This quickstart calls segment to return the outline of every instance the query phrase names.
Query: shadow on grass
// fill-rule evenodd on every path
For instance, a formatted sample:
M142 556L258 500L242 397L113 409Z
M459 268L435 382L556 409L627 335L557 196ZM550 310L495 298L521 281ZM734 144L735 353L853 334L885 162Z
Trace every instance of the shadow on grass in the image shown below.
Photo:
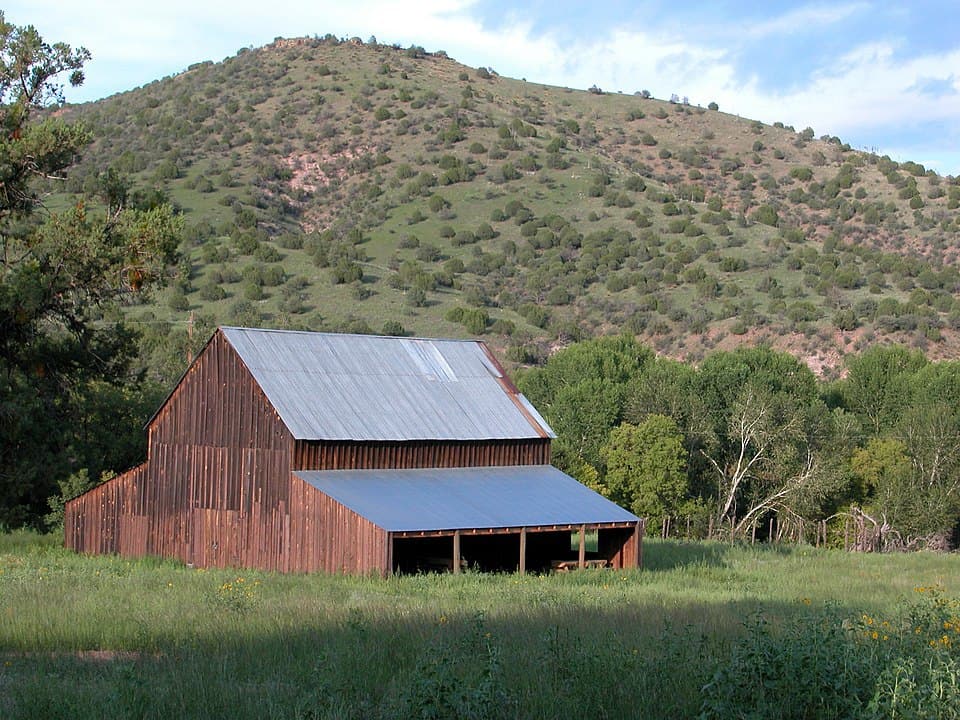
M0 699L0 715L11 720L42 717L77 720L100 717L106 702L115 718L167 717L188 718L330 718L377 720L408 718L513 718L598 717L693 718L700 712L701 692L728 653L731 641L741 633L740 619L756 611L754 603L725 605L713 624L704 621L704 608L593 607L585 600L575 606L557 603L547 595L490 616L475 608L452 609L447 613L393 613L384 607L356 606L337 618L304 615L301 627L268 628L251 613L240 613L236 633L218 637L202 631L192 640L156 644L147 652L102 653L72 652L8 656L8 665L0 670L0 684L7 697ZM763 609L776 615L790 610L774 604Z
M753 545L723 543L716 541L695 541L669 540L645 538L643 552L643 569L653 571L670 570L685 566L721 567L727 565L727 559L730 554L754 551L781 556L793 555L797 550L797 546L790 545L761 543Z
M670 570L683 566L697 565L702 566L725 566L725 557L731 549L729 545L705 542L650 539L644 539L643 566L644 570L655 571Z

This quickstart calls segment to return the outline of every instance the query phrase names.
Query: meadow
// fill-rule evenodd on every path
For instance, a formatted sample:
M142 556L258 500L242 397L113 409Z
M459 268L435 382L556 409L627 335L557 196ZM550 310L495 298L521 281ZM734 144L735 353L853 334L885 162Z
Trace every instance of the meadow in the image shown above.
M254 571L193 569L172 561L77 556L61 548L56 535L0 534L0 718L392 718L549 718L565 716L660 718L711 717L960 717L960 608L960 557L954 554L852 554L803 546L759 546L647 541L643 571L589 570L555 575L424 575L399 577L287 576Z

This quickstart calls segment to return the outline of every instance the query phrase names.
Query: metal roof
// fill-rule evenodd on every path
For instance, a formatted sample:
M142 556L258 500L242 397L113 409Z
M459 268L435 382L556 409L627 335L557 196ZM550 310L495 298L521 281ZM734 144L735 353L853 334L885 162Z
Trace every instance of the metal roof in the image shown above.
M533 526L595 524L618 522L636 522L638 518L554 467L546 465L438 469L296 471L296 476L378 526L390 532L529 527Z
M235 328L220 328L295 438L310 440L402 441L407 440L476 440L554 437L552 430L527 400L514 388L483 343L476 341L424 339Z

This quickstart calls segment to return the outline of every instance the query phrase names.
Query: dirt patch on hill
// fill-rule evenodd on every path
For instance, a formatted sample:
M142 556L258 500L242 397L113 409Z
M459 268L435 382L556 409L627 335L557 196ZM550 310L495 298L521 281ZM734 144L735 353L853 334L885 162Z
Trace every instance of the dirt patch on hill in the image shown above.
M308 152L292 154L282 158L282 162L291 170L292 174L289 184L291 188L313 193L320 187L329 187L334 181L343 182L350 174L349 163L375 153L378 149L369 145L359 145L354 147L348 147L335 152L321 151L312 153Z

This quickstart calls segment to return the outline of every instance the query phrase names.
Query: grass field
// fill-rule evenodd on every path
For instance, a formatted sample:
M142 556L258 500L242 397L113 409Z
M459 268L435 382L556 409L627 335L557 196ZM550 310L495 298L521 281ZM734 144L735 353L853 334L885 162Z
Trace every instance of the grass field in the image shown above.
M55 537L18 533L0 535L0 718L175 717L202 718L551 717L721 717L725 703L744 701L703 686L748 686L758 667L771 670L759 693L781 692L784 681L820 694L802 683L823 676L848 696L873 692L855 685L865 672L872 689L883 684L879 673L916 660L927 675L913 668L914 696L939 667L947 681L937 700L910 699L919 715L878 703L854 717L956 717L960 709L960 656L953 641L960 581L960 557L953 555L854 555L802 547L759 547L648 541L642 572L586 571L547 576L467 574L372 578L190 569L175 562L77 556L60 548ZM782 697L776 717L842 717L834 707L795 713ZM941 701L940 714L922 714Z

